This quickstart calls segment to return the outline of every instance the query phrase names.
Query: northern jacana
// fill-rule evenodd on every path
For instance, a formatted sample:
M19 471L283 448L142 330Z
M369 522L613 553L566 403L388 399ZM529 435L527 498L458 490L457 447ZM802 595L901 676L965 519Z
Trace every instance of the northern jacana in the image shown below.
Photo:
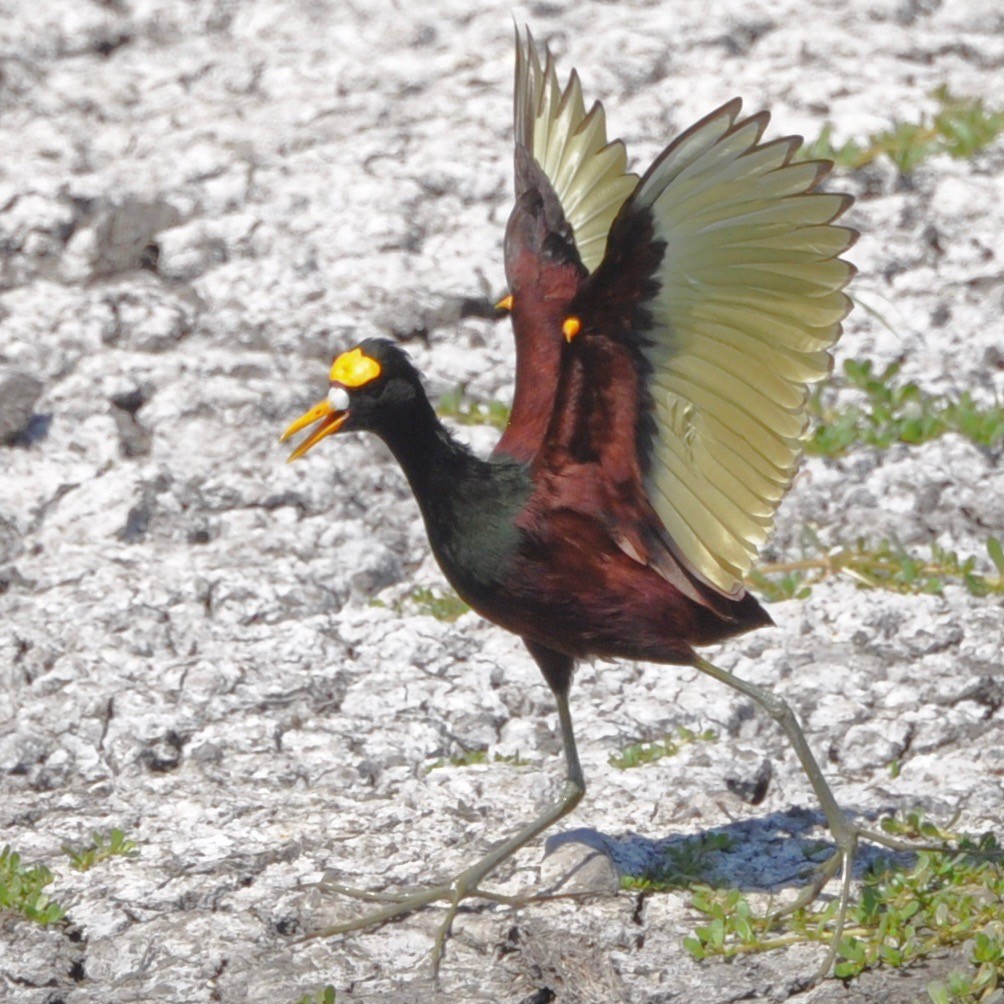
M505 233L505 262L518 356L511 420L490 460L478 458L454 440L438 419L406 354L386 340L369 340L334 359L328 396L287 429L282 439L317 425L290 457L295 460L332 433L366 429L382 438L400 463L421 510L434 554L458 594L483 616L522 637L554 694L564 741L566 784L561 800L451 881L396 899L363 918L317 932L325 936L375 925L441 899L451 904L433 952L436 965L459 903L503 861L573 809L585 792L567 700L575 662L585 656L692 665L755 700L782 726L812 784L835 840L836 852L799 902L806 902L842 866L843 880L833 946L839 942L857 841L866 832L844 818L788 704L702 659L694 650L772 622L743 584L801 455L809 388L827 374L849 301L843 291L854 270L842 257L857 234L834 223L852 199L817 191L829 163L794 159L800 137L762 142L768 113L741 118L739 99L719 108L677 137L640 179L627 172L624 145L607 141L602 106L586 111L576 74L561 88L549 52L542 63L529 33L517 42L515 96L516 202Z

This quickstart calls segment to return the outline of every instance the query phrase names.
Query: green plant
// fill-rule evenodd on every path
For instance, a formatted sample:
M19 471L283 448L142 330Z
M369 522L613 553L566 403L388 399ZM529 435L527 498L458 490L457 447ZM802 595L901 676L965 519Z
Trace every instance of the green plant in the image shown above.
M952 95L944 84L933 93L941 107L934 120L934 126L946 151L952 156L958 158L967 158L991 144L1004 132L1004 109L987 109L981 98L961 98Z
M884 822L883 829L901 835L956 842L955 852L918 851L914 864L907 869L883 859L864 879L860 899L851 912L839 948L839 959L834 972L839 978L850 978L875 965L903 966L948 947L972 941L974 973L951 981L947 987L932 985L932 1000L984 1001L1004 979L1004 856L997 838L989 833L977 838L952 834L926 821L920 812ZM837 903L817 909L804 908L784 916L755 916L747 899L735 890L720 892L704 885L693 887L692 907L706 918L685 941L686 948L698 959L766 950L803 941L829 941Z
M334 987L329 984L313 993L304 994L295 1004L336 1004L336 991Z
M925 841L942 841L946 843L961 840L959 836L948 831L949 827L954 824L954 819L945 827L940 827L928 819L922 809L904 810L897 815L883 818L879 824L882 831L890 835L910 840Z
M19 855L6 845L0 853L0 912L10 911L44 926L61 920L67 912L56 902L50 901L43 890L55 880L52 872L43 865L24 866Z
M951 972L946 983L932 982L926 989L933 1004L999 1004L1002 998L1000 989L1004 982L1004 937L979 933L974 937L970 961L973 968L972 973L960 972Z
M641 875L630 875L621 877L621 887L628 890L651 892L658 892L689 887L699 879L707 880L709 871L714 869L715 855L733 850L736 844L736 839L724 833L707 833L672 844L666 848L664 858L655 869Z
M919 852L916 865L910 871L900 872L888 867L867 876L854 920L855 927L846 933L840 951L844 959L835 970L837 976L852 976L877 963L901 966L941 948L983 936L988 946L996 943L999 958L1000 938L1004 936L1004 874L999 853L996 862L984 859L983 854L1000 849L993 836L963 843L960 853L950 856L928 851ZM984 852L973 856L972 851Z
M94 865L115 856L134 856L137 852L136 844L131 840L126 838L122 830L114 827L106 837L96 831L92 833L91 843L85 847L75 848L70 845L63 845L61 849L70 859L71 867L82 872L89 870Z
M675 737L667 736L658 741L632 743L622 749L620 753L611 755L608 761L611 766L621 770L627 770L660 760L665 757L675 756L684 746L697 741L714 741L718 737L711 729L696 733L691 730L680 726Z
M431 616L438 620L452 622L469 611L470 607L453 592L443 592L439 590L420 586L415 588L408 594L407 599L416 609L418 613Z
M475 750L467 751L449 758L439 758L427 768L427 773L433 770L448 766L457 767L464 767L485 764L489 762L487 747Z
M749 584L771 602L809 596L812 586L830 577L842 575L850 578L863 588L879 588L906 594L941 594L948 584L960 584L976 597L1004 593L1004 550L998 538L990 537L986 545L987 555L997 571L996 576L979 571L977 558L973 556L961 557L955 552L932 543L927 556L911 553L898 541L885 539L873 544L861 538L853 544L840 544L826 549L810 530L805 532L803 542L803 557L792 561L760 564L748 577Z
M979 406L966 391L956 400L926 393L914 382L897 381L901 363L892 363L876 374L870 360L850 360L843 362L844 381L832 380L817 390L809 400L809 412L817 422L806 444L806 453L827 456L841 455L854 445L868 445L885 448L896 442L918 444L951 432L960 434L980 445L993 448L1004 444L1004 405L998 403L985 407ZM837 406L836 397L842 386L856 389L864 399L862 403Z
M854 170L867 165L882 157L887 157L902 174L908 174L924 161L937 154L944 153L956 158L969 158L995 141L1004 131L1004 110L986 108L982 98L965 98L953 96L943 85L931 94L940 106L932 118L923 114L918 121L894 123L889 129L872 134L864 141L849 140L838 146L832 143L832 124L825 124L816 140L807 143L801 148L800 156L806 159L825 159L833 161L838 167Z
M390 606L396 613L411 612L431 616L440 621L452 622L471 610L469 606L452 591L446 592L433 588L418 586L409 591L405 596L394 601ZM371 598L368 603L370 607L387 608L388 604L379 598Z
M683 945L695 959L700 960L716 955L727 956L735 955L744 950L751 951L763 950L791 942L768 941L760 936L767 928L767 922L753 914L748 900L737 890L720 892L705 885L694 885L691 889L692 894L691 907L706 917L707 922L696 927L693 934L684 939Z
M509 420L510 408L503 402L495 400L479 401L468 396L464 387L459 386L439 398L436 408L438 415L442 418L447 418L466 425L488 425L500 430L505 428Z
M486 747L465 752L451 758L439 758L428 767L425 772L429 773L434 770L449 766L456 767L465 767L484 764L491 762L509 764L513 766L525 766L532 762L524 759L519 752L512 754L504 754L496 753L490 758Z

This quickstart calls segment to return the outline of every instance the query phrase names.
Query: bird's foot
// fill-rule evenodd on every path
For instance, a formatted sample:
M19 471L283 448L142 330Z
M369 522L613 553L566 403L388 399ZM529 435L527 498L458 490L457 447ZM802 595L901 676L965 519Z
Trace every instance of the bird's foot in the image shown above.
M772 920L788 915L809 905L818 897L828 882L839 872L841 876L839 900L828 950L824 960L813 978L813 983L828 976L839 952L851 896L851 883L855 856L862 831L851 823L834 833L837 845L836 851L820 867L814 880L794 901L773 915Z
M844 859L844 854L838 849L820 865L814 869L815 874L810 884L800 891L796 898L772 911L769 915L768 919L771 924L778 922L786 918L812 904L820 895L827 884L840 869Z
M474 864L456 875L448 882L401 894L372 892L326 883L326 888L365 901L384 904L379 908L354 920L333 925L307 934L307 938L327 937L380 926L440 901L448 903L446 915L437 934L431 954L433 977L437 977L440 962L460 905L465 899L474 898L520 907L538 896L509 896L481 889L480 883L510 857L575 807L585 792L573 745L569 757L570 771L561 800L542 813L507 840L497 846ZM567 720L567 705L562 698L558 703ZM566 735L570 735L570 724L566 724Z
M437 886L392 892L367 890L330 881L326 879L321 883L321 887L324 891L366 902L390 904L403 904L407 902L413 897L423 892L430 892L434 889L446 888L443 886Z
M383 904L382 907L355 919L332 925L309 933L306 938L322 938L382 926L437 902L449 903L446 914L437 933L431 953L432 973L436 977L453 924L462 902L474 898L507 905L524 905L531 897L517 897L480 889L478 884L499 864L492 854L459 873L447 882L413 890L395 893L369 891L326 881L323 886L325 890L366 902Z
M830 880L837 874L841 873L841 889L828 953L815 979L821 979L828 975L839 951L850 901L852 872L856 853L861 842L876 843L898 852L931 851L953 853L959 849L947 841L938 842L903 839L881 831L872 830L849 821L833 833L838 848L818 869L812 882L792 901L771 914L770 922L778 921L808 906L816 900Z

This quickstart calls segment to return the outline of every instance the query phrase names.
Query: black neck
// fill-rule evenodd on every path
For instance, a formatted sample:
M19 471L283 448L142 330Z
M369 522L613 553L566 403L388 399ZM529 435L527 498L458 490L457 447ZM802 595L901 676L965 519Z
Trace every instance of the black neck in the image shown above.
M480 459L449 435L423 393L392 424L377 430L400 463L422 512L432 549L444 573L463 598L476 607L492 592L507 573L518 546L519 532L514 521L530 496L532 487L527 466L514 461Z
M439 420L426 396L422 393L413 402L403 420L399 419L387 428L378 429L378 433L391 450L401 467L428 522L427 506L433 504L435 497L452 494L451 487L455 488L460 480L485 464L452 437Z

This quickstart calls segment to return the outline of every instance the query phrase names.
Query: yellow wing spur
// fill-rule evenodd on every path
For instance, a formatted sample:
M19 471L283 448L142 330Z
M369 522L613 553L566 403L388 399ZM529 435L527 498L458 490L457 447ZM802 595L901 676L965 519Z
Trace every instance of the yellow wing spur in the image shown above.
M516 144L525 148L550 182L564 215L573 232L576 249L587 272L593 272L603 258L610 226L621 207L638 183L637 176L626 171L626 149L620 140L607 142L604 110L598 101L586 112L578 75L573 69L564 90L559 84L552 55L545 47L543 66L528 28L522 40L517 30L514 112ZM517 198L526 179L520 179L517 168Z
M810 386L829 373L831 350L851 303L842 291L853 275L854 267L839 257L856 240L856 231L832 224L851 204L850 196L815 191L831 164L791 160L801 143L799 136L760 143L769 116L765 112L740 120L741 101L729 102L682 134L651 166L612 229L609 269L601 267L594 277L597 292L616 289L618 265L640 250L662 247L661 259L644 291L640 290L628 339L634 347L640 384L638 454L646 492L670 539L670 547L700 579L727 595L737 594L773 524L775 512L795 473L808 423L806 404Z

